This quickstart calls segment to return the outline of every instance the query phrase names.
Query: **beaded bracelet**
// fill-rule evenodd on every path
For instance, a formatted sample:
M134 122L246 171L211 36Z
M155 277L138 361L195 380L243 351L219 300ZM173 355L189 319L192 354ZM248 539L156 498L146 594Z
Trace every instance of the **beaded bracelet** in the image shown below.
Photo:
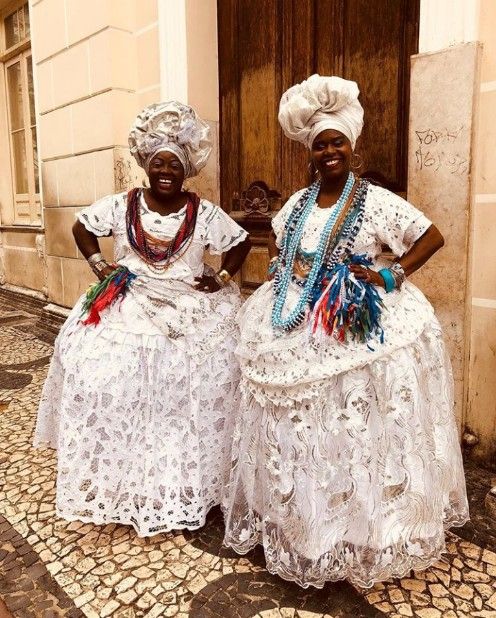
M386 292L388 293L394 290L396 286L396 282L394 277L393 274L390 269L381 269L379 272L384 281L385 287Z

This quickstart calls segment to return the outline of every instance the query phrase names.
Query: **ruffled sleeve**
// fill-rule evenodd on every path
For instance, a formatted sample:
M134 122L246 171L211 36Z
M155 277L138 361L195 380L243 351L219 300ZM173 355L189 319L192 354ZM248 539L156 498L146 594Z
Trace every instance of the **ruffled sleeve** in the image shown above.
M87 230L98 236L109 236L114 229L115 211L118 201L118 196L114 195L109 195L97 201L91 205L83 209L76 214L77 219L84 225Z
M302 189L291 196L277 213L272 220L272 226L276 239L276 246L280 249L285 226L290 213L298 201L305 189Z
M203 204L207 205L202 214L206 228L204 240L206 247L211 254L222 254L246 239L249 234L233 220L227 213L217 206L205 200Z
M369 189L373 197L370 214L378 237L381 243L387 245L398 258L409 250L418 239L425 233L432 223L424 214L410 203L399 196L383 188L371 185Z

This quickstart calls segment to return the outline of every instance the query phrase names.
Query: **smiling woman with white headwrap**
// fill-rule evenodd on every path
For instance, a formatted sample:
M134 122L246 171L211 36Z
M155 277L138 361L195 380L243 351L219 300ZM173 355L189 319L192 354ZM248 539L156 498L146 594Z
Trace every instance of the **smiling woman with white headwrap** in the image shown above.
M322 587L326 581L347 578L356 585L370 587L377 581L407 574L412 569L422 569L437 561L445 548L444 530L465 523L468 513L462 462L453 412L452 375L439 324L427 299L406 279L444 244L441 234L422 213L400 197L355 176L350 169L354 149L364 122L357 84L337 77L313 76L288 90L281 98L279 119L285 135L306 145L319 176L311 186L295 193L272 221L269 280L252 295L240 312L241 340L237 350L241 366L241 411L235 432L232 471L223 504L226 523L225 543L242 554L263 543L268 571L304 586ZM387 244L396 257L392 263L381 258L381 246Z
M191 107L172 101L149 106L137 117L129 137L130 151L148 175L150 188L107 196L80 212L73 230L77 245L100 281L76 305L59 334L39 409L35 443L58 449L57 512L62 518L105 524L112 522L132 525L142 537L178 528L196 529L204 523L209 509L220 501L220 493L228 473L232 425L237 410L239 370L234 354L238 334L235 316L241 304L239 289L229 280L239 268L249 248L246 232L216 205L182 189L183 179L197 175L206 163L211 150L208 125L199 118ZM98 237L111 235L114 241L114 264L108 264L100 253ZM204 263L204 250L224 255L220 272L208 272Z

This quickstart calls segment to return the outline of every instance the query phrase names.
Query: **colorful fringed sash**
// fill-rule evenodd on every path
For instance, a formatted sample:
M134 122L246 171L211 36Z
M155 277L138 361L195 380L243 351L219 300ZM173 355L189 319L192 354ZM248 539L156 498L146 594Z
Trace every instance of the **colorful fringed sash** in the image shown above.
M338 341L343 342L353 340L364 343L376 336L382 344L384 340L384 334L380 321L381 311L383 307L383 302L375 286L368 282L355 278L349 269L350 264L371 267L372 261L365 255L349 255L343 263L336 264L321 280L318 292L319 296L314 305L311 318L312 322L312 332L315 333L320 326L327 335L334 336Z
M81 322L85 325L98 325L101 319L101 312L112 304L117 298L122 301L132 281L136 278L135 274L129 271L125 266L116 266L115 270L111 273L103 280L91 286L87 292L82 309L82 316L87 315L87 317Z

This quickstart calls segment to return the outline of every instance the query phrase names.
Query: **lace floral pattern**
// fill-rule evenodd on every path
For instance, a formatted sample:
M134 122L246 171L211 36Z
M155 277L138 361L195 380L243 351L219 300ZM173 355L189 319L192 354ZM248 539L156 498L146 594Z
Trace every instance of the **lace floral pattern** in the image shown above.
M58 340L40 406L36 435L37 445L47 444L58 449L57 509L60 517L104 524L111 522L133 525L141 536L184 527L192 529L202 526L209 509L220 501L220 493L228 475L233 413L238 407L238 376L234 355L235 337L228 336L214 355L198 364L164 337L147 346L139 335L127 335L126 340L101 338L95 330L82 330L79 326L70 333L66 330Z
M450 363L433 309L419 290L409 283L384 297L383 323L386 343L343 344L323 335L312 336L306 324L283 336L276 336L271 329L270 314L273 301L272 282L266 283L253 294L240 311L241 339L237 350L241 366L242 413L235 429L232 471L223 502L226 521L225 543L243 554L259 543L263 544L269 571L304 587L322 587L326 581L346 578L358 586L370 587L376 581L406 574L411 569L425 568L438 559L444 548L444 529L466 522L468 511L460 449L453 414L453 387ZM385 242L400 256L430 226L430 221L411 205L383 189L371 187L367 196L364 222L354 244L354 253L365 253L376 261ZM326 220L321 212L306 222L304 248L312 249ZM279 239L288 207L273 222ZM286 312L296 301L299 291L295 285L288 295Z
M131 525L143 536L178 528L194 529L203 525L209 509L220 502L221 492L228 478L233 424L239 405L239 368L234 353L238 338L236 314L241 304L240 290L233 284L211 295L196 291L190 283L204 270L203 251L208 246L223 252L244 238L243 231L214 205L203 201L194 239L186 253L166 273L155 273L130 250L124 228L125 198L125 194L107 198L82 212L79 219L94 233L114 235L116 259L138 274L125 298L105 311L98 327L83 327L80 322L82 299L77 303L59 334L39 407L35 444L58 448L57 510L61 517L104 524L114 522ZM180 224L180 216L161 217L143 206L145 229L170 238Z

